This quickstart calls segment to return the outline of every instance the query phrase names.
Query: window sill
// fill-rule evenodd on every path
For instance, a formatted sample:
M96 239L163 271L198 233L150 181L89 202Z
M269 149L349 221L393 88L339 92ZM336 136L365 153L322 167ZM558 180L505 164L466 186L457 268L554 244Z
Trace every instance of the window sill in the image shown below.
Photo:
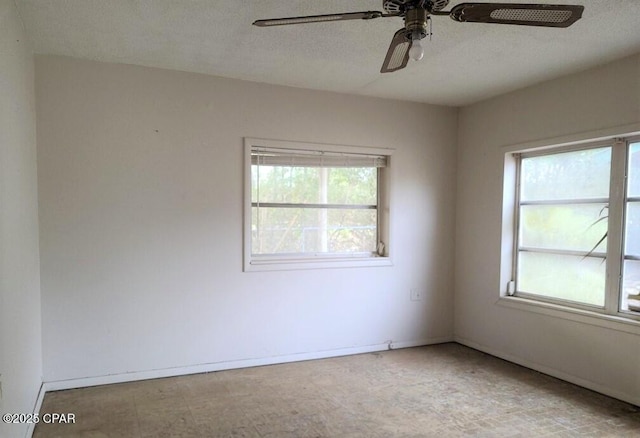
M364 258L360 257L343 257L339 258L295 259L275 259L271 258L265 259L253 259L245 263L244 272L265 271L279 271L294 270L317 269L348 268L373 267L379 267L392 266L393 264L389 257L368 257Z
M495 304L504 307L537 313L549 316L596 326L636 335L640 335L640 321L629 319L623 317L598 313L585 310L572 308L559 305L510 296L502 296Z

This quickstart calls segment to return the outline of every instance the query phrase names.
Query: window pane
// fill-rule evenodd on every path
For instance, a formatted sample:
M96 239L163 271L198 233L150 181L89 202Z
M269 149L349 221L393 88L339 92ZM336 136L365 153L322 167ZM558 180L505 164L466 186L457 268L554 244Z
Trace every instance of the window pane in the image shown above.
M252 166L252 202L306 203L320 203L320 168L304 167L270 166Z
M608 198L611 157L611 148L607 147L526 158L522 159L521 176L521 201L575 199Z
M635 261L627 260L624 264L624 269L623 284L621 302L621 310L629 310L637 312L640 312L640 261Z
M370 253L375 251L377 238L376 227L377 210L334 209L277 208L253 207L252 212L252 254L316 253L339 252L366 252Z
M377 168L332 168L328 170L328 193L327 202L333 204L346 204L377 205Z
M635 143L630 145L629 158L629 182L628 197L640 197L640 143Z
M627 204L626 221L625 246L625 255L640 256L640 202L630 202Z
M252 202L302 203L315 204L323 203L344 204L377 205L377 168L331 168L252 165Z
M605 264L601 258L585 258L578 256L547 254L528 252L521 252L519 256L518 283L518 291L553 298L600 306L604 306L605 288Z
M521 207L520 225L521 229L520 240L520 246L538 248L583 251L591 251L595 246L605 235L607 231L607 209L605 204L573 204L571 205L526 205ZM594 249L599 252L606 252L606 239Z

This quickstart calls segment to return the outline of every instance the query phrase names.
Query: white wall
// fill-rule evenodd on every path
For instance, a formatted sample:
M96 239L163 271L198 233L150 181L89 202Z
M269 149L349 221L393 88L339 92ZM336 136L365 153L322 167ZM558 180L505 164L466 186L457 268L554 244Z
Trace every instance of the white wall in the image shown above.
M464 108L460 113L458 160L455 289L455 337L461 342L629 401L640 403L640 330L629 328L625 331L593 325L593 321L569 321L561 318L503 306L497 303L500 292L507 285L500 280L502 200L502 176L505 146L562 138L569 139L588 138L591 132L622 133L640 129L640 54L595 69L528 88Z
M29 413L33 411L42 381L42 367L38 225L34 75L33 56L23 30L22 24L12 0L0 0L0 369L2 389L2 398L0 402L0 413L13 412ZM7 425L0 421L0 437L23 437L26 432L26 425Z
M36 60L44 371L47 382L115 375L114 380L159 374L148 371L217 363L319 352L324 355L378 347L390 340L400 345L451 340L453 331L453 249L457 109L265 85L173 71L75 60L41 55ZM242 273L242 153L244 136L264 138L395 148L391 172L391 221L393 267ZM422 302L410 302L409 288L420 288L426 293Z

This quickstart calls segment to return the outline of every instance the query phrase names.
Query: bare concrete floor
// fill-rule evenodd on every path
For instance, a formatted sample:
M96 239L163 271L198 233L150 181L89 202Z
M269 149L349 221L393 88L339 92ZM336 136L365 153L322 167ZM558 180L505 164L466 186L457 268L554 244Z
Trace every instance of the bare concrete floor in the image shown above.
M640 437L640 408L616 400L512 364L457 344L443 344L433 346L319 360L55 392L45 395L41 413L75 413L76 424L38 424L34 437L300 437L599 437Z

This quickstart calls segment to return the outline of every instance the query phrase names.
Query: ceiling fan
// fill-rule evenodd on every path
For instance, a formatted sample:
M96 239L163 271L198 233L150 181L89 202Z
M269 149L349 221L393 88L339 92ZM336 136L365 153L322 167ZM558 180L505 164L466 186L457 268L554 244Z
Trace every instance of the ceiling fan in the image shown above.
M575 5L526 4L502 3L462 3L454 7L449 11L442 11L451 0L383 0L383 8L385 12L369 11L307 16L256 20L253 25L262 27L348 20L369 20L378 18L397 17L404 18L405 26L397 31L393 37L382 66L381 73L389 73L405 68L410 58L417 61L423 58L424 50L420 41L431 34L430 29L431 16L449 15L454 21L552 27L568 27L581 18L585 6Z

